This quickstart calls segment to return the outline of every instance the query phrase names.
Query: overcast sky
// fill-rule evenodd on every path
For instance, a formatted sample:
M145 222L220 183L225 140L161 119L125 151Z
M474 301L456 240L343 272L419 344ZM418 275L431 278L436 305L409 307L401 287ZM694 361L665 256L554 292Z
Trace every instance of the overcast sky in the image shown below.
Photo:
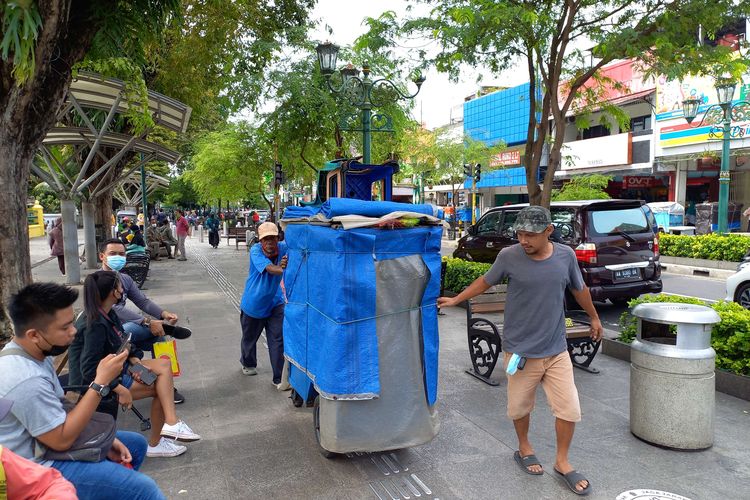
M361 21L366 17L378 17L382 12L393 10L400 18L406 14L407 1L401 0L319 0L311 18L318 20L317 29L311 33L311 38L322 41L328 40L342 46L351 44L365 29ZM458 83L451 83L446 76L431 70L426 75L427 79L415 101L413 114L415 119L424 121L430 129L448 123L452 107L461 104L466 96L475 92L480 84L476 82L478 72L467 69L466 74ZM499 78L488 74L483 75L481 85L495 85L512 86L520 84L527 80L525 72L512 72ZM328 35L325 25L329 26L333 31L333 35ZM417 7L424 10L424 4Z

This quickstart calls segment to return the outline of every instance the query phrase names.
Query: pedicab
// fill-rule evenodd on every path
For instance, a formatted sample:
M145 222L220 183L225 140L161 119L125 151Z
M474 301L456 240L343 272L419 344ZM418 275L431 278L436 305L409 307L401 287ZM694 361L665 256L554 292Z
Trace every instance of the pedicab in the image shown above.
M326 457L352 452L371 452L399 449L429 442L438 432L437 403L438 334L436 301L440 288L442 222L432 206L359 200L333 197L321 204L287 208L281 221L289 251L284 283L287 300L284 322L285 357L289 364L288 380L293 389L292 399L295 406L312 405L314 434L321 452ZM358 170L371 170L355 182L344 173L337 179L338 185L366 194L367 190L353 184L380 183L381 193L389 193L377 166L360 166Z

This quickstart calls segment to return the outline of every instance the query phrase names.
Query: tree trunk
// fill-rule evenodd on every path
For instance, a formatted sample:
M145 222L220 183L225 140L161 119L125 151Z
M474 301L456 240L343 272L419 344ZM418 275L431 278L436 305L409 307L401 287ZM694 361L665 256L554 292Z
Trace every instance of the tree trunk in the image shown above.
M111 228L112 226L112 203L114 187L103 192L94 199L95 211L96 238L98 243L105 241L113 237Z
M3 303L0 307L0 347L4 346L12 335L12 328L6 307L11 296L21 288L31 282L31 265L29 251L29 236L26 218L26 199L29 168L19 168L23 164L30 165L34 153L23 152L19 143L8 137L8 130L0 128L0 190L0 195L3 201L0 205L0 299Z
M87 201L82 201L82 211L84 235L84 244L86 259L86 269L98 269L96 230L95 220L96 218L96 208L93 202Z

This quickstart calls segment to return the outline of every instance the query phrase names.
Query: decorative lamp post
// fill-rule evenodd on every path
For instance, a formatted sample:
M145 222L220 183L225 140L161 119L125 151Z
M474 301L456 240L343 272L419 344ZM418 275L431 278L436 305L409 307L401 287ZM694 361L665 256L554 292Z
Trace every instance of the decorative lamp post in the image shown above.
M719 177L719 203L718 232L722 234L728 232L728 209L730 174L729 169L730 143L731 139L744 137L745 129L738 126L732 126L732 122L746 121L750 116L750 102L744 101L732 102L736 85L732 79L716 79L715 86L719 103L712 105L705 110L703 117L697 127L710 124L709 140L722 140L722 148L721 165ZM697 115L702 100L692 97L683 101L683 114L688 123L692 124Z
M416 74L413 80L417 87L416 93L410 95L402 92L395 83L385 78L370 79L370 64L364 63L361 71L350 64L340 70L341 84L337 87L332 84L331 78L335 70L339 47L327 41L317 46L318 59L321 73L326 79L327 84L331 92L345 96L349 103L361 111L361 117L351 116L346 116L341 119L339 125L342 130L355 131L361 131L363 139L363 164L370 164L371 158L371 132L393 131L391 118L383 114L372 114L372 109L397 100L414 98L418 94L425 79L421 74ZM377 88L389 89L393 92L387 93L387 97L375 97L372 91ZM355 125L350 125L356 121L360 122Z

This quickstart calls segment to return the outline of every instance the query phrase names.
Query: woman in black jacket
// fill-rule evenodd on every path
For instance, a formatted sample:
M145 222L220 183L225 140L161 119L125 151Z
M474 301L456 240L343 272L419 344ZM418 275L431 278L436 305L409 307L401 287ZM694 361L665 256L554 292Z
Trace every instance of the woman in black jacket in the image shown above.
M143 360L143 351L132 347L119 384L112 389L117 395L119 405L129 408L133 401L152 397L151 412L152 428L147 455L151 457L168 457L180 455L186 451L185 447L177 444L172 440L185 441L195 441L201 438L177 417L174 402L173 380L170 361L162 359ZM76 322L77 334L69 350L70 385L88 385L94 378L98 362L109 354L117 352L126 338L122 325L112 307L122 298L123 290L118 273L111 271L97 271L88 276L84 283L84 312ZM130 367L141 364L156 375L156 380L150 384L143 383L138 373L131 373Z

